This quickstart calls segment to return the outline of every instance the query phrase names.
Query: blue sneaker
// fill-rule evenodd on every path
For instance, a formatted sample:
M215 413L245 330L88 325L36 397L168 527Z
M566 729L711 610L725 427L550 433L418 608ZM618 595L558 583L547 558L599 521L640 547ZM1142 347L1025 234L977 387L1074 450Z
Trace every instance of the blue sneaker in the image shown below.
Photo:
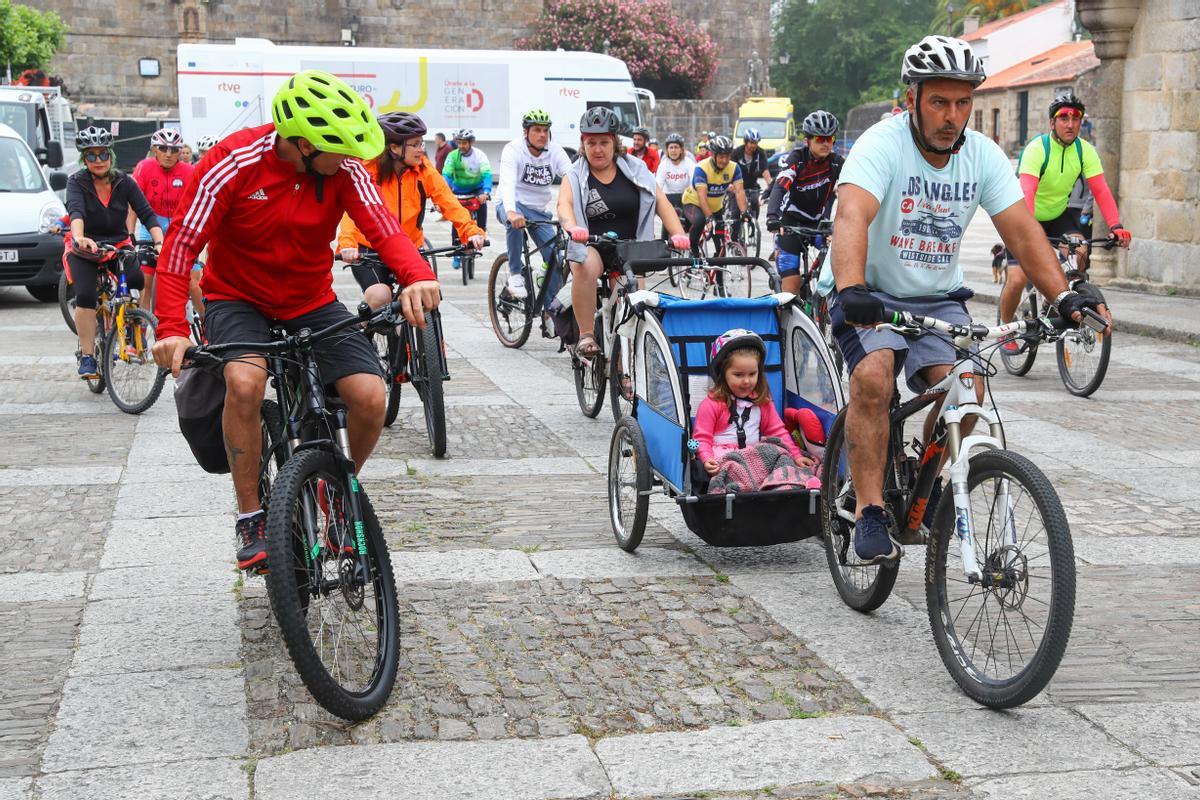
M455 271L460 269L460 257L454 256L452 259L452 267Z
M856 523L854 545L856 554L861 561L870 564L894 561L899 558L902 552L899 545L893 538L890 532L887 518L882 507L872 505L865 508L861 517Z
M78 374L81 379L93 379L99 376L98 366L94 356L88 355L83 355L79 357L78 366Z

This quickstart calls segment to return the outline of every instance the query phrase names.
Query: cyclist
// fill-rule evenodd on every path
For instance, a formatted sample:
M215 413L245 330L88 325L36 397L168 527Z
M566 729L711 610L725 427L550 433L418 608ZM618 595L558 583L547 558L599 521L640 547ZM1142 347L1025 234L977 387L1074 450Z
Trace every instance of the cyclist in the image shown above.
M415 114L399 111L378 115L377 121L383 130L387 144L380 155L364 165L374 182L385 206L400 222L402 230L417 248L425 247L423 228L427 197L453 225L458 236L478 250L484 246L485 234L473 221L471 213L462 207L441 175L436 172L425 153L423 136L428 131L425 123ZM393 274L376 266L359 264L361 247L372 247L370 241L348 213L342 218L338 234L339 254L343 262L350 265L367 303L374 308L389 302L392 296Z
M442 173L454 194L460 197L477 197L481 202L479 208L474 211L474 220L480 229L486 231L487 223L487 202L490 198L493 180L490 163L485 153L473 146L476 138L473 130L465 128L455 133L458 148L450 152L444 163ZM459 241L457 230L452 229L452 243L457 245Z
M856 140L838 182L837 243L831 252L837 291L830 300L832 326L850 375L850 398L846 420L849 462L857 498L856 555L868 564L894 560L901 552L884 513L882 492L889 424L888 410L899 368L905 369L909 387L918 394L946 375L957 358L952 344L935 335L908 340L892 332L877 332L873 326L884 318L885 307L941 318L954 323L970 323L958 260L962 234L979 204L985 207L1006 245L1028 265L1032 280L1056 305L1063 316L1078 323L1082 307L1095 307L1095 301L1071 291L1043 232L1028 211L1006 155L988 137L968 128L975 88L986 78L983 66L965 41L937 35L926 37L905 52L901 76L906 87L907 112L875 124ZM979 375L974 383L981 402L986 379Z
M775 233L783 225L807 227L815 227L822 221L830 218L844 159L832 149L840 125L836 117L827 111L817 110L806 116L801 127L805 143L787 156L785 166L774 182L768 204L767 229ZM783 291L797 293L801 286L802 255L810 243L797 235L788 234L778 237L777 267L781 276Z
M202 285L208 302L206 331L210 344L269 340L272 324L296 333L300 328L321 329L351 314L333 293L330 245L343 212L347 211L403 285L401 304L404 315L413 325L424 326L424 312L439 305L439 288L433 274L379 196L371 177L358 159L373 159L384 148L385 137L366 102L339 78L316 70L305 70L285 81L272 100L272 122L232 134L213 148L184 192L179 221L171 226L160 262L158 340L153 348L157 363L178 375L189 338L184 314L186 274L205 243L212 243ZM240 569L265 570L264 514L256 492L261 452L260 408L267 380L262 357L247 354L224 365L225 393L223 433L240 514L235 524ZM350 448L359 470L371 452L382 429L385 405L378 355L366 336L350 335L318 344L315 354L323 382L332 383L348 409Z
M732 141L726 136L716 136L709 140L712 156L698 162L693 172L691 183L685 190L682 199L684 215L688 222L691 254L698 257L700 244L708 217L722 212L726 194L730 192L734 195L739 215L746 211L747 201L743 186L743 176L739 166L731 160L733 148Z
M1054 97L1049 105L1050 131L1031 140L1023 150L1018 169L1021 187L1028 207L1040 224L1047 238L1081 233L1082 225L1078 210L1069 207L1069 200L1077 180L1082 176L1094 197L1094 201L1110 226L1110 234L1123 247L1128 247L1132 236L1121 224L1117 206L1106 180L1098 154L1093 146L1078 135L1086 109L1083 103L1071 90ZM1002 320L1012 320L1027 283L1019 260L1009 268L1009 279L1001 294L1000 311ZM1079 249L1078 267L1086 272L1088 262L1086 247ZM1002 346L1013 353L1019 350L1019 344L1013 339ZM1107 307L1101 312L1109 318Z
M79 344L78 373L81 378L95 378L99 373L94 350L96 322L98 264L115 259L116 253L99 254L98 244L122 246L130 243L127 219L131 210L145 226L156 245L162 245L163 231L138 184L117 169L110 131L104 128L89 127L77 132L75 142L83 168L69 176L65 193L66 207L69 219L70 240L64 256L75 291L76 307L74 314ZM138 268L124 274L130 289L144 290L144 273Z
M522 116L523 136L508 143L502 151L500 171L500 196L497 208L497 217L506 227L506 241L510 272L507 285L508 294L518 299L526 298L527 290L522 273L524 253L523 231L528 221L547 222L552 218L546 210L552 199L552 184L556 178L561 178L571 168L571 160L562 147L550 141L552 121L548 113L541 109L531 109ZM554 231L546 226L535 226L529 229L529 234L538 246L546 263L553 264L554 250L548 245L555 237ZM547 291L547 300L552 299L553 292Z
M203 159L207 152L219 142L218 137L212 134L207 134L199 139L197 143L198 155L198 161Z
M163 128L154 132L151 138L151 156L138 163L134 169L132 176L154 211L159 226L165 233L168 229L186 184L193 174L194 166L182 158L183 138L176 128ZM199 261L194 267L189 288L189 294L195 308L202 312L203 302L199 287ZM143 267L145 274L145 287L140 300L142 307L149 307L153 292L155 269ZM135 235L137 241L149 240L149 233L145 226L138 222Z
M649 130L644 127L637 127L631 132L633 147L629 151L629 155L643 160L652 174L656 174L660 161L660 155L657 150L649 146L650 136Z
M709 145L710 140L716 137L716 132L712 131L702 131L699 136L694 151L694 156L697 161L708 157L711 153Z
M583 157L577 159L562 181L557 208L560 221L572 240L567 256L572 268L572 308L580 332L577 353L589 358L601 352L594 336L594 319L596 308L596 282L603 274L617 268L615 246L583 246L589 236L614 232L619 240L654 240L653 224L656 213L670 235L672 246L681 249L686 245L686 238L674 210L643 161L621 151L618 136L621 120L608 107L594 107L583 114L579 127Z
M743 144L733 150L731 158L740 168L743 178L743 187L746 197L748 210L757 224L760 202L760 177L769 182L771 178L766 154L760 146L761 134L757 128L747 128L743 135ZM732 235L735 240L741 240L742 222L740 214L732 223Z
M673 133L666 137L666 155L660 162L656 175L657 184L673 207L681 212L683 193L689 185L696 165L686 148L681 134ZM664 224L662 235L663 240L669 238Z

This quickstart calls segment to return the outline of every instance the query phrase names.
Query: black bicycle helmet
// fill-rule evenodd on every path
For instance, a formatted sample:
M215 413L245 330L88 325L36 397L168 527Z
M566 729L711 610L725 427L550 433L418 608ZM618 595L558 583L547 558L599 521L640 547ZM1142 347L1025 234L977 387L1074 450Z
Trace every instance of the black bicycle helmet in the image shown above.
M425 135L427 131L427 126L420 117L409 112L397 111L378 115L377 120L384 132L386 140L392 143L401 144L410 139Z
M731 154L733 149L733 143L730 138L722 135L711 138L708 143L708 148L713 155L724 154Z
M685 147L685 141L683 136L678 133L672 133L665 138L665 145L668 146L671 144L678 144Z
M95 126L91 126L76 133L75 141L76 149L82 151L87 148L110 148L113 142L112 133L107 129Z
M650 136L649 130L646 127L640 126L635 128L631 132L631 136L640 135L647 140L649 140Z
M597 106L586 111L580 119L580 134L617 134L620 128L620 120L612 109L601 106Z
M1084 103L1070 89L1055 96L1050 103L1049 108L1049 117L1052 118L1063 108L1072 108L1077 110L1081 115L1086 113L1086 108Z
M807 115L802 122L801 129L805 136L835 136L840 128L839 120L831 113L823 110L816 110Z

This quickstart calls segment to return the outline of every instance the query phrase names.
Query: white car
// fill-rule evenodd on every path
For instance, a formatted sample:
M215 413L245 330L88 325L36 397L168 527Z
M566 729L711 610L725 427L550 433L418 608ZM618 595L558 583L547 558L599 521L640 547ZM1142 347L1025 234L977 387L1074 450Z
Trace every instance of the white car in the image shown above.
M51 181L62 186L50 187L36 157L24 140L10 127L0 124L0 285L24 285L35 298L44 302L57 302L57 292L63 249L63 237L48 233L48 229L66 214L65 207L54 192L65 187L66 175L62 172L53 174Z

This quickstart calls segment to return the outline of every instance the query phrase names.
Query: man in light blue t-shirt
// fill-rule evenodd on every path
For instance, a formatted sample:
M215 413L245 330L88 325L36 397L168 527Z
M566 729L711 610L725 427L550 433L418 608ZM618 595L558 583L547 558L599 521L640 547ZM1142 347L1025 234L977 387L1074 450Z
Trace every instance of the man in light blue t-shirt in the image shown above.
M953 346L938 335L909 340L893 332L873 330L887 311L907 311L960 324L970 323L959 257L961 238L978 205L988 212L1006 245L1026 268L1028 277L1065 317L1079 323L1081 309L1096 303L1071 291L1043 232L1026 207L1020 186L1005 155L990 139L966 128L972 108L974 90L986 77L981 63L964 40L930 35L906 51L902 69L908 111L877 123L856 141L840 174L831 267L822 279L829 301L832 329L850 375L850 400L846 415L849 462L856 494L855 552L861 560L871 563L893 562L902 553L884 514L882 488L887 455L888 411L899 368L904 367L909 387L917 393L943 379L957 359ZM938 499L930 495L926 525ZM985 380L974 382L981 402ZM940 409L933 406L931 421Z

